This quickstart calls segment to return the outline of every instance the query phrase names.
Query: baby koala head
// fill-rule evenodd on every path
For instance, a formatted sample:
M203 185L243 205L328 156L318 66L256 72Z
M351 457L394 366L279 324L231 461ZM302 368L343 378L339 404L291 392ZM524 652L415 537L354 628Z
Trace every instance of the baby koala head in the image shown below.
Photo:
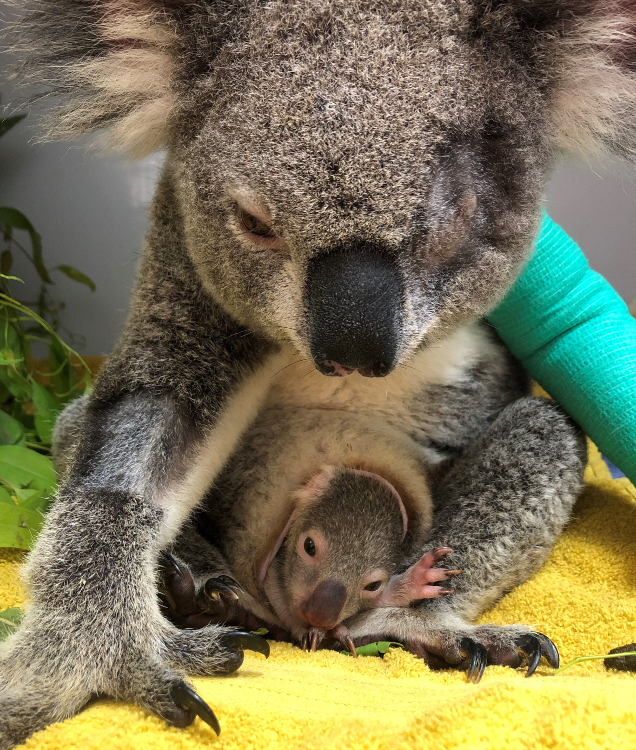
M371 607L408 605L412 600L439 595L447 590L429 584L446 578L445 571L430 568L439 558L432 559L430 554L400 575L395 573L410 551L405 546L409 523L408 514L400 494L388 480L374 473L346 467L327 467L306 483L294 496L293 508L284 528L260 569L259 581L279 619L292 635L308 646L311 638L313 649L327 632L351 648L343 621L360 611Z

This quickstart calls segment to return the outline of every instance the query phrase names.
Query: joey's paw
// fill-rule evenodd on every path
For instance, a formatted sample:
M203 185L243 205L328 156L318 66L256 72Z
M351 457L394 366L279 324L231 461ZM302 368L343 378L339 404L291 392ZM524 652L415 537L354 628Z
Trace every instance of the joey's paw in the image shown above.
M400 637L386 632L354 637L355 646L361 646L375 641L392 640L401 642L407 650L423 660L433 669L451 669L466 670L468 681L476 684L480 681L487 665L498 665L516 668L526 663L527 667L526 677L530 677L536 670L542 657L555 669L559 664L558 650L552 641L545 635L521 626L467 626L459 629L422 627L421 632L412 627Z

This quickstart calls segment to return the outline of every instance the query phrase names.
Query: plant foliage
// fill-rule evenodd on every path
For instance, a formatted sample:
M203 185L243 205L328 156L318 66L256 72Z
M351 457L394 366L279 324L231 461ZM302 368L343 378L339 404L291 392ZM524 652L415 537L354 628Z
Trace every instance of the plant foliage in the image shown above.
M65 304L55 300L50 294L54 273L59 272L94 291L95 285L90 278L71 266L61 265L49 270L44 261L41 237L27 217L13 207L0 207L0 523L0 547L31 548L56 487L56 478L49 455L55 418L66 403L91 387L91 373L85 362L61 337L62 325L59 317ZM40 288L37 300L30 302L17 299L13 291L22 281L11 274L16 253L23 255L33 266L40 280ZM22 120L22 116L0 119L0 137ZM33 359L31 348L36 341L48 354L45 361Z

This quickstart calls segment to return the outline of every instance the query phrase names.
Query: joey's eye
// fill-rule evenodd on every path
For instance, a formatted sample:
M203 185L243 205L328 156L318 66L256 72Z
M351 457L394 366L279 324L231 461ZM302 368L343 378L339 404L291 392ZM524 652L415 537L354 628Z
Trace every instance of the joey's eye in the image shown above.
M365 586L365 590L370 591L376 591L381 587L382 583L383 582L379 580L371 583Z
M314 541L311 537L307 537L304 542L304 550L309 556L314 557L316 553L316 549Z
M238 214L241 223L247 232L256 236L264 238L275 238L276 235L270 226L256 217L244 210L239 209Z

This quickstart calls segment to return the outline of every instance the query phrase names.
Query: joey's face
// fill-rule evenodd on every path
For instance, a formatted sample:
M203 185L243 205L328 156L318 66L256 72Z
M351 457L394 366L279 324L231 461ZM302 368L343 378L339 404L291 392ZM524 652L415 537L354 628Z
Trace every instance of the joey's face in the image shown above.
M355 370L374 377L388 374L418 348L491 309L510 285L530 248L536 227L543 180L552 152L544 138L542 96L519 63L499 50L496 54L463 34L461 13L444 9L441 4L384 2L367 11L364 23L342 3L322 19L319 1L286 9L284 24L276 15L277 2L246 20L241 40L221 53L193 96L189 137L175 150L189 247L196 269L212 294L241 321L277 339L288 340L324 374L343 375ZM312 17L312 34L301 31L308 15Z
M310 628L317 628L327 631L357 612L374 606L375 600L381 596L401 560L403 539L406 532L406 515L399 496L389 483L373 475L346 469L335 469L318 481L311 481L303 491L305 495L302 508L294 514L286 536L273 561L264 586L267 596L282 622L295 636Z

